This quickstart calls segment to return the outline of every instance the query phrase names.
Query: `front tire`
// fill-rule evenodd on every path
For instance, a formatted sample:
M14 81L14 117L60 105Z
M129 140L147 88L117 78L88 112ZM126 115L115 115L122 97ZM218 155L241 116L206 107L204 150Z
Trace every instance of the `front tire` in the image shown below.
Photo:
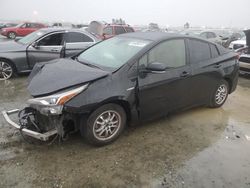
M7 36L9 39L15 39L16 37L16 33L14 32L9 32Z
M124 129L126 124L126 118L127 120L126 114L124 110L121 106L116 104L110 103L111 104L107 104L100 107L96 110L89 116L87 120L84 118L82 118L81 125L80 129L81 133L87 141L89 143L98 146L102 146L110 143L117 139L120 135Z
M218 108L222 106L225 102L228 96L229 90L229 85L227 81L223 80L221 80L213 93L211 98L210 101L210 107L213 108Z
M14 67L11 62L5 60L1 60L0 58L0 80L5 80L9 79L15 75L15 71Z

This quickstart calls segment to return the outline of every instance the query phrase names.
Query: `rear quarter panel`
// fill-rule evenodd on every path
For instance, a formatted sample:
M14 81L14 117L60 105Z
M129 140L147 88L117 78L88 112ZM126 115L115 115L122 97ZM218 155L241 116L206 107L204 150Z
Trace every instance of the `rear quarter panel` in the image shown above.
M228 53L212 59L202 62L196 64L192 64L193 86L192 88L194 93L196 93L197 97L195 98L193 103L198 105L207 104L209 101L211 94L216 88L220 80L224 79L229 82L230 89L229 93L233 92L235 89L237 84L238 76L238 62L236 58L234 53Z

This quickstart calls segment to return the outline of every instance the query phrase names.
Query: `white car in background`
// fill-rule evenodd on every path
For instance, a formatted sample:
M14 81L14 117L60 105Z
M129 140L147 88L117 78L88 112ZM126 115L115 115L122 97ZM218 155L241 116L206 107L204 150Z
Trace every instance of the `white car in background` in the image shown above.
M238 49L235 51L240 55L239 62L239 68L240 68L239 72L242 74L250 74L250 29L244 31L246 36L245 39L245 47Z
M229 46L229 49L237 50L237 49L246 47L246 36L238 40L231 42Z

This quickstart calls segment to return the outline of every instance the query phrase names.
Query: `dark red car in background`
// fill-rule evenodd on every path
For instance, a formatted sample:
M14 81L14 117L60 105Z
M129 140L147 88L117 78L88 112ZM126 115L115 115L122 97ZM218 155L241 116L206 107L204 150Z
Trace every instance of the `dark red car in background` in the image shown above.
M0 31L0 34L7 37L7 38L14 39L18 36L25 36L41 28L43 28L47 26L41 23L30 22L26 22L24 23L18 24L17 26L13 27L5 28Z
M124 33L135 32L133 28L131 26L127 25L120 25L112 24L109 24L105 25L105 26L103 30L103 39L107 39L112 37L116 35L122 34Z
M120 34L134 32L136 31L130 25L126 24L109 24L98 21L92 21L89 25L87 29L90 33L97 35L95 36L103 40L113 37Z

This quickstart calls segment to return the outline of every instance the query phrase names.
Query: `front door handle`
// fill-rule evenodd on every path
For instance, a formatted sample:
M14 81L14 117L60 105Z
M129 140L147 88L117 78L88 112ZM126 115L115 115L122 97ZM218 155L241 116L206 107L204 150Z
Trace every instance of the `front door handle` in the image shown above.
M59 52L59 49L51 49L51 52Z
M213 67L215 68L219 68L223 65L220 64L217 64Z
M181 77L186 77L190 75L190 73L186 71L183 71L180 76Z

